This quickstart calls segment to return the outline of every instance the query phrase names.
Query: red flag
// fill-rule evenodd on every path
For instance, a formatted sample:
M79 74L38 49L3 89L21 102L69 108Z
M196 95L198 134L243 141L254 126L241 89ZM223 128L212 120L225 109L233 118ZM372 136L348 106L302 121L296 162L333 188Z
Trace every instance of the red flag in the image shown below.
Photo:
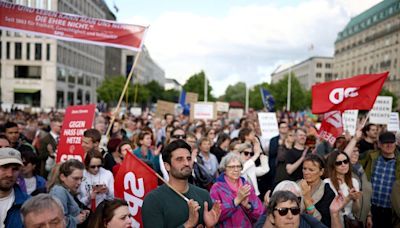
M155 171L138 158L130 153L127 153L114 180L115 197L124 199L128 202L129 210L132 216L131 219L132 227L143 227L141 216L141 209L145 196L151 191L157 187L158 181Z
M333 110L342 111L351 109L366 110L370 110L373 106L374 102L380 91L389 73L389 71L381 74L368 74L355 76L351 78L327 82L312 86L312 112L316 114L326 113Z
M330 111L332 112L325 113L324 116L319 132L319 136L323 139L330 143L332 146L335 142L336 138L342 134L343 132L342 116L340 111Z

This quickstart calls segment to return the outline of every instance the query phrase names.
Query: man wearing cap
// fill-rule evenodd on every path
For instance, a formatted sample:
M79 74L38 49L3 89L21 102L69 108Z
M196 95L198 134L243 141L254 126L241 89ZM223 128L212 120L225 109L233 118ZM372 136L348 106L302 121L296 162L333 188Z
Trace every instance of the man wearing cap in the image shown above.
M0 227L22 227L22 224L20 212L21 205L30 197L20 189L16 183L16 181L20 171L20 169L23 164L20 153L16 150L12 148L0 148Z
M390 132L385 132L381 134L380 133L378 145L379 149L369 151L367 155L364 167L366 175L371 182L373 190L371 202L371 210L373 223L374 227L391 227L392 216L391 199L392 186L396 180L400 180L400 153L396 149L396 142L395 135Z

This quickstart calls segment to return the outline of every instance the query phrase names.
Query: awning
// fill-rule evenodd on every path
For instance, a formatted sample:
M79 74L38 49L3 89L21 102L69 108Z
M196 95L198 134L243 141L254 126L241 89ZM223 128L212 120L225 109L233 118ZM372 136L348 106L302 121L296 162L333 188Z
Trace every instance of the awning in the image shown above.
M36 89L24 88L15 88L14 91L16 93L35 93L39 91L40 91L40 89Z

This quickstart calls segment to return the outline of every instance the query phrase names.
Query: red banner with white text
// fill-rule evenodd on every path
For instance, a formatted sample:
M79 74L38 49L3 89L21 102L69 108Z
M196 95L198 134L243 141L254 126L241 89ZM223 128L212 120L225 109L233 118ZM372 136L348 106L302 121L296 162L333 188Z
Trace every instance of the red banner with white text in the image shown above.
M320 129L319 130L319 137L325 140L332 145L335 143L337 137L341 135L342 135L343 132L342 115L340 111L332 111L324 114Z
M372 109L374 103L381 90L384 83L389 74L389 72L378 74L368 74L360 75L345 79L340 80L336 80L318 84L312 86L312 113L317 114L327 113L331 111L360 110L368 110Z
M83 133L88 129L92 127L93 122L95 115L95 110L96 106L93 104L88 105L72 106L67 106L61 130L59 143L57 149L57 163L65 161L71 159L76 159L84 162L84 151L81 145L82 141Z
M33 8L2 1L0 3L0 28L8 30L22 31L69 41L79 41L85 43L90 43L100 45L131 49L135 51L140 51L146 31L148 27L136 25L116 23L115 21L106 20L46 10Z
M123 199L128 202L129 210L132 216L131 219L132 227L143 227L142 219L141 214L141 210L145 196L151 191L157 187L158 183L158 178L153 170L141 160L131 153L127 153L124 159L114 180L114 187L115 197Z

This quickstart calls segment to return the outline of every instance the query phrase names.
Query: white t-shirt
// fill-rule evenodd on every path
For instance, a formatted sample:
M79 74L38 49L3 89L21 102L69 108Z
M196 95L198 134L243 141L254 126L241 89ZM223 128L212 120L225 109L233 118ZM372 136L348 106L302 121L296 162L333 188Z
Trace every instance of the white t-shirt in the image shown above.
M107 199L109 200L114 199L114 179L113 175L110 171L105 169L101 167L98 174L94 175L90 173L85 169L83 173L83 178L82 182L80 186L78 198L81 202L90 208L91 204L90 193L91 192L94 185L104 184L106 185L108 189L108 193L97 194L96 197L96 206L104 200Z
M27 192L30 195L35 189L36 191L36 179L34 175L33 177L29 178L24 178L25 183Z
M0 228L1 228L5 227L4 222L6 218L8 210L10 209L12 205L15 200L14 190L12 189L11 193L7 196L3 198L0 198Z
M353 201L350 201L344 208L344 212L342 212L342 216L340 217L343 217L343 215L346 215L350 217L350 218L354 218L352 211ZM343 195L343 197L347 197L349 194L350 189L349 188L346 183L341 183L343 184L340 184L339 188ZM360 191L360 185L356 178L352 178L352 182L353 186L356 191ZM329 184L332 190L334 191L335 195L338 195L338 193L335 188L330 179L328 178L324 180L324 182Z

